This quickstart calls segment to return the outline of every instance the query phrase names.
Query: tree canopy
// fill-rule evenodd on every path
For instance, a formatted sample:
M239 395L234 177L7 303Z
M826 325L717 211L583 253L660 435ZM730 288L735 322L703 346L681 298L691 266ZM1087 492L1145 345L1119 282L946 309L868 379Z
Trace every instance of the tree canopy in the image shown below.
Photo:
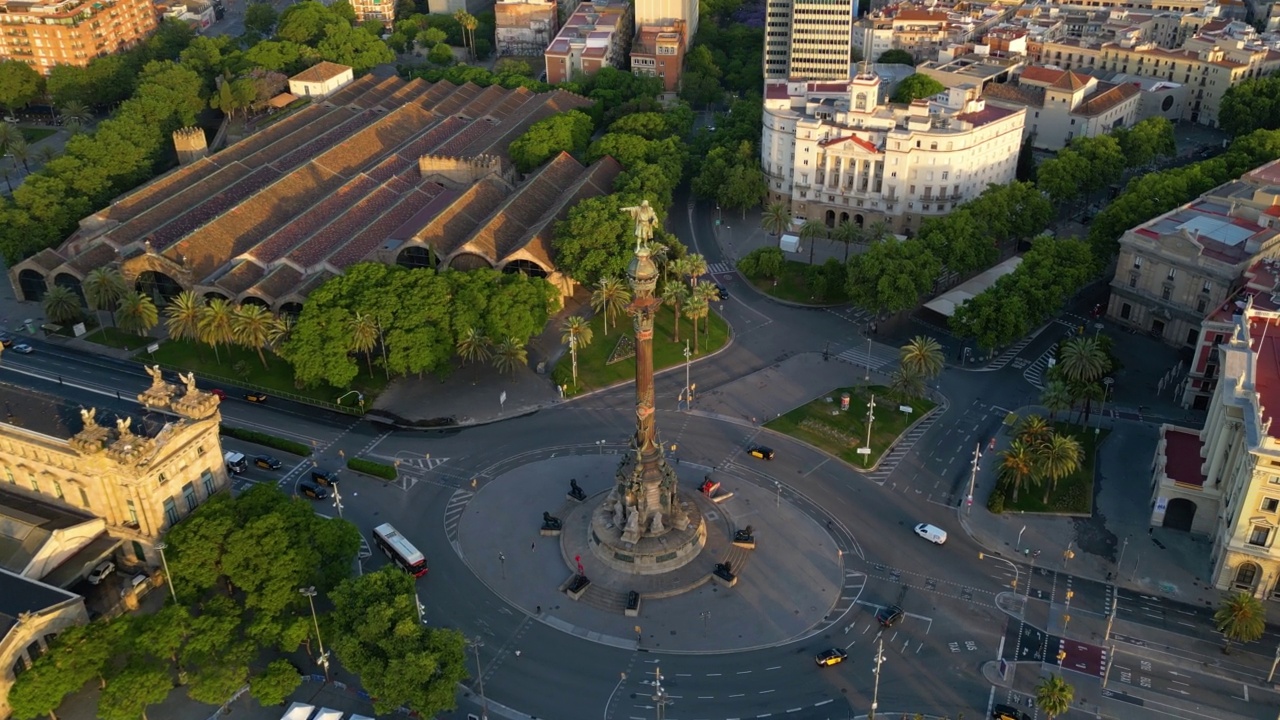
M890 98L891 102L898 103L909 103L918 99L925 99L943 92L947 89L942 83L927 75L919 73L915 73L901 81Z
M0 61L0 104L11 112L25 106L38 97L42 91L43 78L37 71L25 62L11 59Z
M582 111L573 110L568 112L557 114L535 123L523 134L510 143L509 153L518 170L523 173L530 172L548 160L562 152L578 155L585 151L591 138L594 121Z
M881 54L876 60L877 63L900 64L909 65L914 67L916 63L914 56L908 51L900 49L891 49Z
M1243 136L1260 129L1271 130L1280 129L1280 76L1274 74L1245 80L1228 88L1223 96L1219 110L1218 117L1221 127L1233 136Z

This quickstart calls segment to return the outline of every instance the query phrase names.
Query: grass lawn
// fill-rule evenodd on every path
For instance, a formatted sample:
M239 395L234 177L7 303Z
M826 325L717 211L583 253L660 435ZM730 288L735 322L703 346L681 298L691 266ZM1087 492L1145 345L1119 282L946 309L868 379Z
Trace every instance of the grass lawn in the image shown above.
M838 388L765 424L769 428L812 444L856 467L862 468L872 466L906 428L934 408L935 404L927 400L917 399L909 403L913 410L909 415L898 409L902 403L890 398L887 387L881 386ZM868 401L873 393L876 398L875 418L871 430L870 455L857 454L857 449L864 446L867 436L866 422ZM846 392L850 394L850 410L840 411L841 395Z
M1006 491L1004 508L1006 512L1013 511L1040 513L1071 513L1088 514L1092 511L1093 488L1097 447L1110 432L1104 428L1098 435L1093 427L1086 428L1063 422L1058 422L1053 424L1057 433L1074 436L1080 443L1084 454L1079 469L1071 475L1058 481L1046 504L1043 486L1026 485L1020 489L1017 502L1012 501L1012 490Z
M155 340L148 336L142 336L122 331L118 328L109 326L85 335L85 340L109 347L128 350L133 350L144 347Z
M57 130L44 128L22 128L21 133L26 143L30 145L51 136L55 134Z
M753 285L762 292L782 300L804 304L835 304L848 302L847 292L842 287L836 296L825 298L815 298L812 291L812 283L809 282L808 275L810 267L822 267L818 265L812 266L807 263L793 260L786 260L779 278L775 280L766 278L749 280Z
M292 368L285 360L271 353L266 353L267 366L265 370L255 351L240 347L219 347L217 357L211 347L187 341L168 340L161 343L160 348L153 355L143 352L136 359L195 372L197 376L216 382L221 380L243 386L263 388L266 392L282 396L333 404L337 397L350 390L358 390L365 395L365 406L369 407L387 384L386 376L376 371L372 378L365 372L362 362L359 373L350 388L337 389L327 386L315 388L299 388L295 386ZM352 406L355 400L353 395L343 405Z
M593 336L591 344L578 350L578 385L575 391L569 379L572 360L567 351L558 362L557 371L563 374L570 387L567 395L571 396L626 380L635 380L635 355L611 364L607 363L622 335L634 335L631 319L620 314L610 323L608 336L604 335L603 314L597 314L590 320ZM653 345L653 364L656 371L684 363L685 340L689 341L690 351L694 350L691 320L682 315L680 322L680 343L674 342L674 314L669 307L663 306L656 315ZM704 332L705 320L698 321L698 347L693 359L703 357L723 347L729 338L728 326L720 316L713 312L707 318L710 322L709 333Z

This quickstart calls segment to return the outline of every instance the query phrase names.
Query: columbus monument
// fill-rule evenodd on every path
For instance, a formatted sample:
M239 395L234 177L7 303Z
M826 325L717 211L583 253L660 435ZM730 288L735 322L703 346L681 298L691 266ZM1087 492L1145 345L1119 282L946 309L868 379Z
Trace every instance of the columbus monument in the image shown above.
M695 500L679 492L677 476L666 460L656 426L654 402L653 345L655 315L663 303L655 294L659 271L651 256L650 244L657 216L645 200L637 207L623 208L635 221L636 250L627 271L633 298L627 310L633 321L635 336L636 430L629 447L618 467L614 488L592 515L590 544L595 554L612 568L639 574L657 574L676 569L693 560L706 543L705 522Z

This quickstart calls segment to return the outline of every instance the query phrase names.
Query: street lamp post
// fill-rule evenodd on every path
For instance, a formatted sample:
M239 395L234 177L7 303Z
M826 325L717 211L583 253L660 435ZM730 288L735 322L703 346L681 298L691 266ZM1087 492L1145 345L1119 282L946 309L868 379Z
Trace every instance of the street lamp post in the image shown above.
M1103 419L1107 397L1111 392L1114 379L1110 377L1106 377L1102 379L1104 387L1104 395L1102 399L1102 403L1098 415L1098 424L1095 430L1095 435L1099 434L1102 427Z
M505 572L505 556L503 552L498 552L498 558L500 563L502 575L502 579L504 580L506 579Z
M483 671L480 663L479 648L484 645L481 639L478 635L474 640L468 643L473 649L475 657L477 672L477 680L482 707L482 711L481 720L488 720L488 714L487 699L485 695L483 683Z
M690 378L691 352L688 339L686 341L683 353L685 359L686 373L686 381L684 393L685 395L685 409L688 411L691 407Z
M171 596L175 603L177 602L176 593L173 586L172 577L168 568L164 551L167 547L167 543L161 542L155 546L160 553L167 583L171 593Z
M1136 576L1136 572L1140 563L1141 553L1136 551L1136 557L1135 564L1132 571L1130 575L1130 579L1132 582L1135 576Z
M672 702L661 685L662 678L659 667L655 666L654 694L651 696L655 704L656 714L656 720L665 720L665 707Z
M881 670L881 665L884 660L883 651L883 639L879 639L877 647L875 661L873 699L870 708L870 713L867 720L874 720L876 711L878 706L878 692Z
M598 450L598 454L603 455L603 445L606 441L602 439L595 442L596 446L597 444Z
M981 457L981 442L976 444L972 462L970 486L966 500L966 514L971 514L976 482L976 475L978 471Z
M870 451L871 447L870 443L873 424L875 419L874 410L876 406L874 394L872 394L867 405L868 410L867 415L867 427L866 448L868 452L864 454L864 465L869 465L871 455Z
M1117 562L1117 577L1121 571L1125 550L1127 549L1127 545L1129 541L1128 536L1123 540L1122 549Z
M708 636L707 635L709 620L711 613L709 610L700 612L700 617L702 618L704 626L704 637ZM1280 658L1280 648L1278 648L1277 657ZM1274 673L1274 667L1273 670Z
M425 607L421 602L416 590L415 588L414 596L418 619L421 624L426 624L427 620L425 616Z
M1015 571L1015 577L1012 585L1016 598L1016 594L1020 577L1020 572L1017 565L1012 561L997 555L991 555L991 559L999 560L1008 564ZM986 558L987 554L983 552L979 552L979 559L982 560Z
M314 625L317 637L317 641L320 652L318 662L323 668L325 673L326 683L330 681L330 671L328 655L324 648L316 614L314 607L314 598L317 592L314 586L300 589L299 592L308 598Z
M1018 534L1016 543L1015 548L1015 552L1020 552L1021 550L1020 544L1021 538L1027 527L1024 523Z
M342 519L342 513L343 507L340 494L339 495L338 481L331 482L334 495L334 506L338 514L340 519Z
M866 373L864 377L864 382L869 382L870 377L872 354L872 348L871 325L867 324L866 332L868 343L868 348L866 364Z

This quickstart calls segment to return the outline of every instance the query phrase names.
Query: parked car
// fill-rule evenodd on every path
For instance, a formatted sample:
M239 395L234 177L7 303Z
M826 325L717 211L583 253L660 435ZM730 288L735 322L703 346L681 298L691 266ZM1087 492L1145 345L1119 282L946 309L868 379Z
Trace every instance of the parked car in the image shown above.
M4 122L12 124L17 124L20 122L18 118L10 116L4 116Z
M268 397L265 393L259 392L249 392L244 395L244 399L252 403L265 403Z
M259 468L270 470L279 470L282 466L282 462L274 457L267 455L261 455L254 458L254 465Z
M29 355L35 350L31 346L25 343L18 343L13 346L12 350L20 354Z
M301 480L298 485L298 494L317 500L323 500L329 498L329 493L326 488L310 480Z
M750 456L765 460L773 460L775 455L774 450L765 446L758 445L754 445L748 448L747 452Z
M149 578L146 574L139 573L125 581L121 588L121 598L132 592L140 594L145 591Z
M227 395L225 391L220 389L215 388L208 391L213 395L221 401L225 401Z
M947 533L943 530L935 526L925 523L921 523L915 526L914 530L917 535L934 543L940 545L945 543L947 538Z
M109 575L115 571L115 566L112 561L108 560L100 563L91 571L87 577L88 582L93 585L98 585Z
M876 619L882 627L889 628L901 622L906 614L900 606L894 605L881 607L876 614Z
M996 704L993 708L991 716L992 720L1030 720L1028 715L1015 707L1005 704Z
M818 666L831 666L839 664L847 660L847 654L844 650L837 648L832 648L818 654L815 658L815 661Z

